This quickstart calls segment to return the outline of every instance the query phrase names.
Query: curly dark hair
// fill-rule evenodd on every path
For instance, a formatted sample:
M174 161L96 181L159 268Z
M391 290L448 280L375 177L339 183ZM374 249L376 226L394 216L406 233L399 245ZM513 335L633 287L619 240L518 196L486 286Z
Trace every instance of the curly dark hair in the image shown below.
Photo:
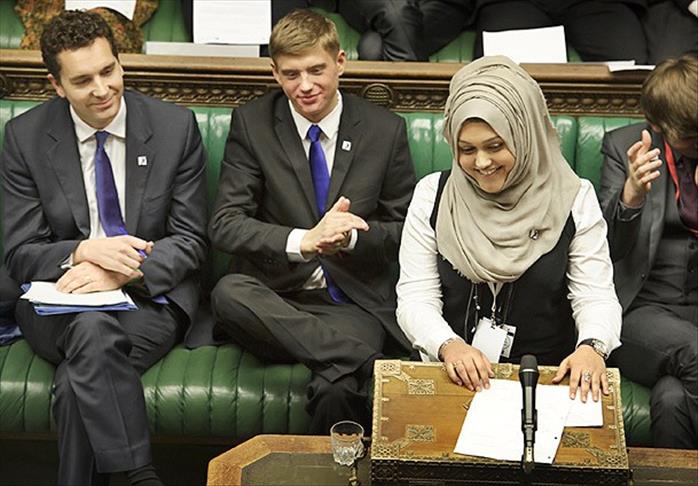
M109 42L113 55L118 59L118 52L111 28L99 14L85 11L70 10L64 11L50 20L45 26L40 39L40 44L43 61L47 69L56 79L60 79L60 65L57 58L58 54L66 50L74 50L88 46L98 38L104 38Z

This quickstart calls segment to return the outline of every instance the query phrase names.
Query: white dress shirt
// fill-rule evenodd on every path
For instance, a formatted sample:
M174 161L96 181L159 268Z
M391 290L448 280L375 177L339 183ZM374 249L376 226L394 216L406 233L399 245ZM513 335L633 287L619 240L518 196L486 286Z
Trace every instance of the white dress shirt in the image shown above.
M415 349L419 350L424 361L438 361L438 349L447 339L458 337L443 317L442 312L443 305L440 279L437 266L438 254L435 233L429 222L435 202L440 173L433 173L423 178L416 186L404 225L399 255L400 267L400 277L397 287L397 321ZM571 211L576 230L568 250L568 267L566 273L573 317L578 331L578 343L585 339L594 338L605 342L608 353L619 346L622 310L617 298L613 282L613 270L607 243L607 227L602 215L593 187L589 181L583 179Z
M329 173L331 177L343 104L341 94L337 91L338 99L337 104L332 111L317 123L311 122L295 111L289 99L289 107L299 136L302 142L303 148L308 159L311 143L307 136L307 132L312 125L318 125L321 130L320 142L325 155ZM294 228L287 238L286 251L289 261L294 262L307 262L311 260L304 257L301 251L301 241L309 229ZM326 288L326 280L319 264L302 287L307 290L322 288ZM341 251L353 251L358 238L357 230L353 229L351 235L349 245Z
M77 140L89 213L90 229L89 239L107 237L99 220L98 206L96 192L95 163L95 156L97 144L95 134L98 130L90 126L82 120L71 106L70 111L74 124ZM110 160L121 212L124 222L126 218L125 192L126 124L126 100L122 96L119 111L111 123L102 130L110 133L105 142L105 150Z

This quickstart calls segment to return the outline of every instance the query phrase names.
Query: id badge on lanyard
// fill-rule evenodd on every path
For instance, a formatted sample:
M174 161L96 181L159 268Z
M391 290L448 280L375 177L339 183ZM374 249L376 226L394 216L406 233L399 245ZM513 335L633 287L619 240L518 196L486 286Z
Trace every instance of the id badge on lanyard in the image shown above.
M516 331L516 327L499 322L495 319L488 317L481 317L478 322L472 342L472 346L483 352L489 361L493 363L498 363L501 357L509 358ZM487 283L493 295L491 316L496 317L496 299L503 285L502 283Z

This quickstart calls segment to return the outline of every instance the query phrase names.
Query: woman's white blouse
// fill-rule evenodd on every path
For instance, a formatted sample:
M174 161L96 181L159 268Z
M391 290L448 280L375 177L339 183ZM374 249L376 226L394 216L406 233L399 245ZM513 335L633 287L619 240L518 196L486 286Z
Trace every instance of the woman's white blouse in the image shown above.
M404 225L399 255L400 267L400 277L397 286L397 320L403 331L425 361L438 361L438 349L445 340L457 336L442 316L442 294L437 265L438 257L435 233L430 223L441 173L434 173L425 177L417 184ZM622 318L622 310L617 298L613 282L613 270L607 242L607 227L602 215L593 186L589 181L583 179L571 210L576 232L569 246L567 276L569 294L573 316L578 332L578 342L591 337L605 342L608 352L620 346L620 333Z

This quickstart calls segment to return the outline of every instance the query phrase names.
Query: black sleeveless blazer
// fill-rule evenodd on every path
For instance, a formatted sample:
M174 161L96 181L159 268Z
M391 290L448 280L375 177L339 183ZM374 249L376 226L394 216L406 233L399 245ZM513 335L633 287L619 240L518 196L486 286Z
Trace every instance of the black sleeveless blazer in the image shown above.
M567 297L568 291L566 273L568 262L568 249L576 230L571 213L557 244L550 252L542 256L515 281L504 285L497 298L497 317L506 324L516 327L515 339L509 358L500 358L500 362L518 363L522 355L530 353L536 356L539 364L556 366L573 351L577 335L570 302ZM439 253L438 268L441 284L444 318L455 332L471 343L477 318L483 316L491 317L492 295L487 284L475 285L465 277L460 276L451 263ZM444 186L451 171L441 172L437 195L430 220L431 227L436 231L439 204Z

